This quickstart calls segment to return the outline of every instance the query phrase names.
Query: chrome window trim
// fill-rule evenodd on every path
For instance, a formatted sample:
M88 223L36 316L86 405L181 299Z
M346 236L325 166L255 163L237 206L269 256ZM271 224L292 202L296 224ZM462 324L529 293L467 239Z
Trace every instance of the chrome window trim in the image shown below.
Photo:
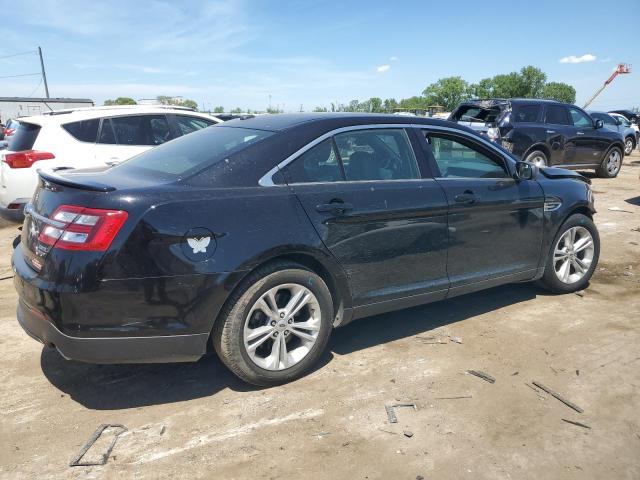
M449 132L469 137L472 140L482 143L497 155L504 159L508 170L511 170L505 154L489 141L482 138L469 135L469 133L457 128L416 123L404 124L376 124L356 125L338 128L330 131L315 139L298 150L279 163L259 179L258 184L265 187L278 186L283 186L274 183L272 177L283 168L307 151L328 138L338 134L350 131L393 128L400 128L404 129L409 128L423 130L432 130ZM346 180L335 182L314 182L296 183L296 185L348 183L379 182L394 182L418 180L425 180L425 178L407 179L373 180L352 181Z

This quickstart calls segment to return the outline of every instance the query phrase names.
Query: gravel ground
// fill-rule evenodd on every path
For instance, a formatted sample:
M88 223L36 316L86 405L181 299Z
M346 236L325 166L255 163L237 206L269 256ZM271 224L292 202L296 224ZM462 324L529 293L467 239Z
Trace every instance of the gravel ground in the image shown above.
M193 364L101 366L70 362L29 338L15 321L16 296L11 280L10 253L17 226L3 222L0 232L0 478L132 478L373 479L377 478L562 479L640 478L640 155L636 152L625 163L617 180L593 179L602 245L600 264L589 288L579 295L552 296L528 284L513 285L359 321L335 331L325 360L311 375L291 384L271 389L254 389L233 378L214 356ZM100 424L126 425L105 466L71 467L67 465ZM580 414L532 384L535 380L584 409ZM396 403L413 403L417 406L396 408L398 423L389 424L384 406ZM117 431L111 428L87 456L96 459ZM465 372L470 369L480 370L496 378L493 384Z

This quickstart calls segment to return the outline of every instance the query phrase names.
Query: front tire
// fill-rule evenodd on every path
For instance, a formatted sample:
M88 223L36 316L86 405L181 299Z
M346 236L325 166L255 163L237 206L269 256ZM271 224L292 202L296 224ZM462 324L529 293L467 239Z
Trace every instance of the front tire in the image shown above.
M534 150L527 155L524 161L532 164L540 168L546 167L548 164L548 160L546 155L543 151L539 150Z
M213 346L222 362L235 374L248 383L259 386L269 386L287 383L304 375L318 362L325 349L331 332L334 315L331 293L321 277L301 265L289 262L274 262L253 272L233 294L217 320L212 333Z
M618 174L621 168L622 164L623 156L622 151L619 147L614 147L607 153L600 167L596 170L597 176L604 178L615 178Z
M560 228L553 241L546 260L544 274L541 280L542 286L553 293L570 293L584 289L587 285L594 272L598 262L600 249L600 242L598 230L590 218L581 214L574 214L569 217Z

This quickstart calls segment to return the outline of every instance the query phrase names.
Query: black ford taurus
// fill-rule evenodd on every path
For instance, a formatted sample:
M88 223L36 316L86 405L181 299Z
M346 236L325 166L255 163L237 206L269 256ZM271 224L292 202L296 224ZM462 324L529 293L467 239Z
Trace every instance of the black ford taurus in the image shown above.
M29 335L57 349L66 358L98 363L193 361L213 348L225 364L245 381L260 385L280 384L305 374L321 356L333 328L363 317L444 299L510 282L538 281L553 292L564 293L584 288L597 266L600 239L591 217L595 211L589 182L575 172L517 162L509 153L463 126L429 119L363 114L301 114L264 116L238 119L185 136L109 169L40 173L40 180L13 255L14 281L19 294L18 321Z

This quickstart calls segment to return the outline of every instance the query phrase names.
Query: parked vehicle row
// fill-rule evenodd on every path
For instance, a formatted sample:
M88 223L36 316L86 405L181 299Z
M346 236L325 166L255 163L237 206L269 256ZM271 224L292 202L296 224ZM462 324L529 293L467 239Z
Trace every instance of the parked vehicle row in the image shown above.
M602 120L604 127L613 131L621 134L624 142L624 155L630 155L637 144L637 138L636 131L631 127L629 122L624 123L619 119L610 114L604 112L588 111L591 117L597 120Z
M600 243L592 217L595 211L589 180L575 172L518 161L510 153L467 128L447 121L388 115L326 113L244 117L181 137L112 167L40 173L37 189L25 211L26 219L12 258L15 285L19 295L18 320L29 335L57 348L65 358L100 363L195 361L212 348L232 371L250 384L272 385L296 379L312 369L324 353L332 328L359 318L452 297L506 283L538 280L552 292L565 293L583 289L597 266Z
M541 167L548 166L556 166L572 169L594 169L599 176L610 178L617 176L621 168L626 149L632 144L632 149L637 143L629 134L626 138L617 130L613 131L605 127L603 120L594 118L577 106L550 100L530 99L490 99L488 100L473 100L460 104L452 113L449 120L472 128L509 151L517 157Z
M7 219L22 220L24 207L30 199L37 185L37 168L48 168L54 170L97 167L116 164L167 141L221 122L217 118L180 107L146 106L121 106L117 107L98 107L56 111L41 115L21 118L8 140L7 148L0 151L0 215Z

